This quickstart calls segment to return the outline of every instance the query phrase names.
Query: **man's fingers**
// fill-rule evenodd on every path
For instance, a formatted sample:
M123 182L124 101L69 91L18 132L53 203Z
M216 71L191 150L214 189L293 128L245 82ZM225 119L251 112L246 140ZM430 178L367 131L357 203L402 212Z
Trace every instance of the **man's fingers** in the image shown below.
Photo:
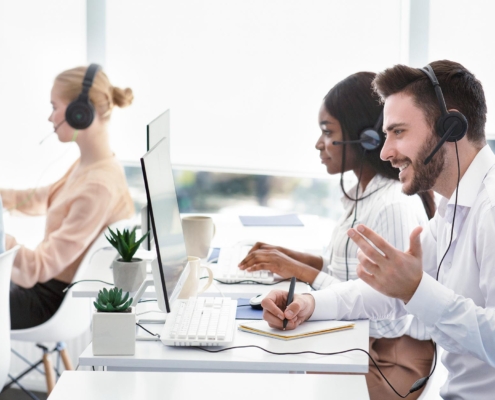
M362 265L358 264L356 268L356 272L359 278L372 287L376 289L376 281L374 275L370 275L370 273L366 271Z
M272 291L263 299L261 304L263 308L265 315L265 311L271 314L280 320L284 320L284 313L281 308L285 306L287 299L287 292L281 291Z
M356 228L352 228L347 231L348 235L368 257L373 261L377 263L394 252L396 249L380 236L370 229L360 223Z
M380 267L376 264L374 263L360 251L358 251L358 260L360 264L365 270L368 274L373 275L378 274L380 271Z
M421 233L423 229L422 227L417 227L411 232L410 239L410 244L409 253L414 256L417 257L421 258L422 256L421 237Z

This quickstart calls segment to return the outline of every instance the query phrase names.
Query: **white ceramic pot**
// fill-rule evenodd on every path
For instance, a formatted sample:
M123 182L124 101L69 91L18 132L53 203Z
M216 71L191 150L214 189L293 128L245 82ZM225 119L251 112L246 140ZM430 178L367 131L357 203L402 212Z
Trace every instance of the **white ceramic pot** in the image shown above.
M117 312L119 313L93 311L93 336L92 345L93 355L134 355L135 351L136 327L136 319L134 307L130 307L128 312Z
M112 262L113 275L115 287L121 288L125 292L133 292L138 290L140 286L146 278L146 261L138 258L133 258L131 262L123 262L120 258L116 259Z

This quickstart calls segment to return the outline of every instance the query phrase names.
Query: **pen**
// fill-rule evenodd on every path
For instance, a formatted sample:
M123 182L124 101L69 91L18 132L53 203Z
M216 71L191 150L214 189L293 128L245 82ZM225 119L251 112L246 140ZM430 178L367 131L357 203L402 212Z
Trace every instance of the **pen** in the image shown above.
M288 294L286 308L292 303L294 295L295 286L296 282L296 278L292 276L291 280ZM283 330L286 330L286 328L288 321L286 318L284 318L283 323Z

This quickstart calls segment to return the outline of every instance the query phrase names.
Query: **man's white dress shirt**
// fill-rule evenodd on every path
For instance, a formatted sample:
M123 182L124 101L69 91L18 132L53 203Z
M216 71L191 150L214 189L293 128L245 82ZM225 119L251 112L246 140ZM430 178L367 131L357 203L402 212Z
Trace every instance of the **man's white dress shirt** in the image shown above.
M311 319L396 319L408 313L424 325L434 341L444 349L442 361L449 373L447 381L441 388L441 396L446 399L495 399L495 156L487 145L477 155L462 178L460 184L452 244L441 266L438 283L435 279L439 263L449 245L454 211L455 193L448 199L442 197L437 213L422 234L423 262L423 277L414 295L406 306L401 300L389 298L377 292L361 280L351 281L331 286L324 290L312 293L315 299L316 307Z

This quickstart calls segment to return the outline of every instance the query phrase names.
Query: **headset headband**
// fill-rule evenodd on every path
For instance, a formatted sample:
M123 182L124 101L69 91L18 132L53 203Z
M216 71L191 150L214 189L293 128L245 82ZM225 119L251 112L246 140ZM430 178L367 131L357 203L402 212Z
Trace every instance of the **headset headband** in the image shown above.
M440 108L440 109L442 116L444 116L448 114L448 112L443 94L437 78L432 67L428 65L423 68L420 68L420 71L424 72L433 84L435 92Z
M89 91L92 85L95 78L96 74L100 68L101 67L97 64L90 64L90 66L88 67L84 77L82 85L83 87L81 93L79 97L82 98L87 98L89 94Z

